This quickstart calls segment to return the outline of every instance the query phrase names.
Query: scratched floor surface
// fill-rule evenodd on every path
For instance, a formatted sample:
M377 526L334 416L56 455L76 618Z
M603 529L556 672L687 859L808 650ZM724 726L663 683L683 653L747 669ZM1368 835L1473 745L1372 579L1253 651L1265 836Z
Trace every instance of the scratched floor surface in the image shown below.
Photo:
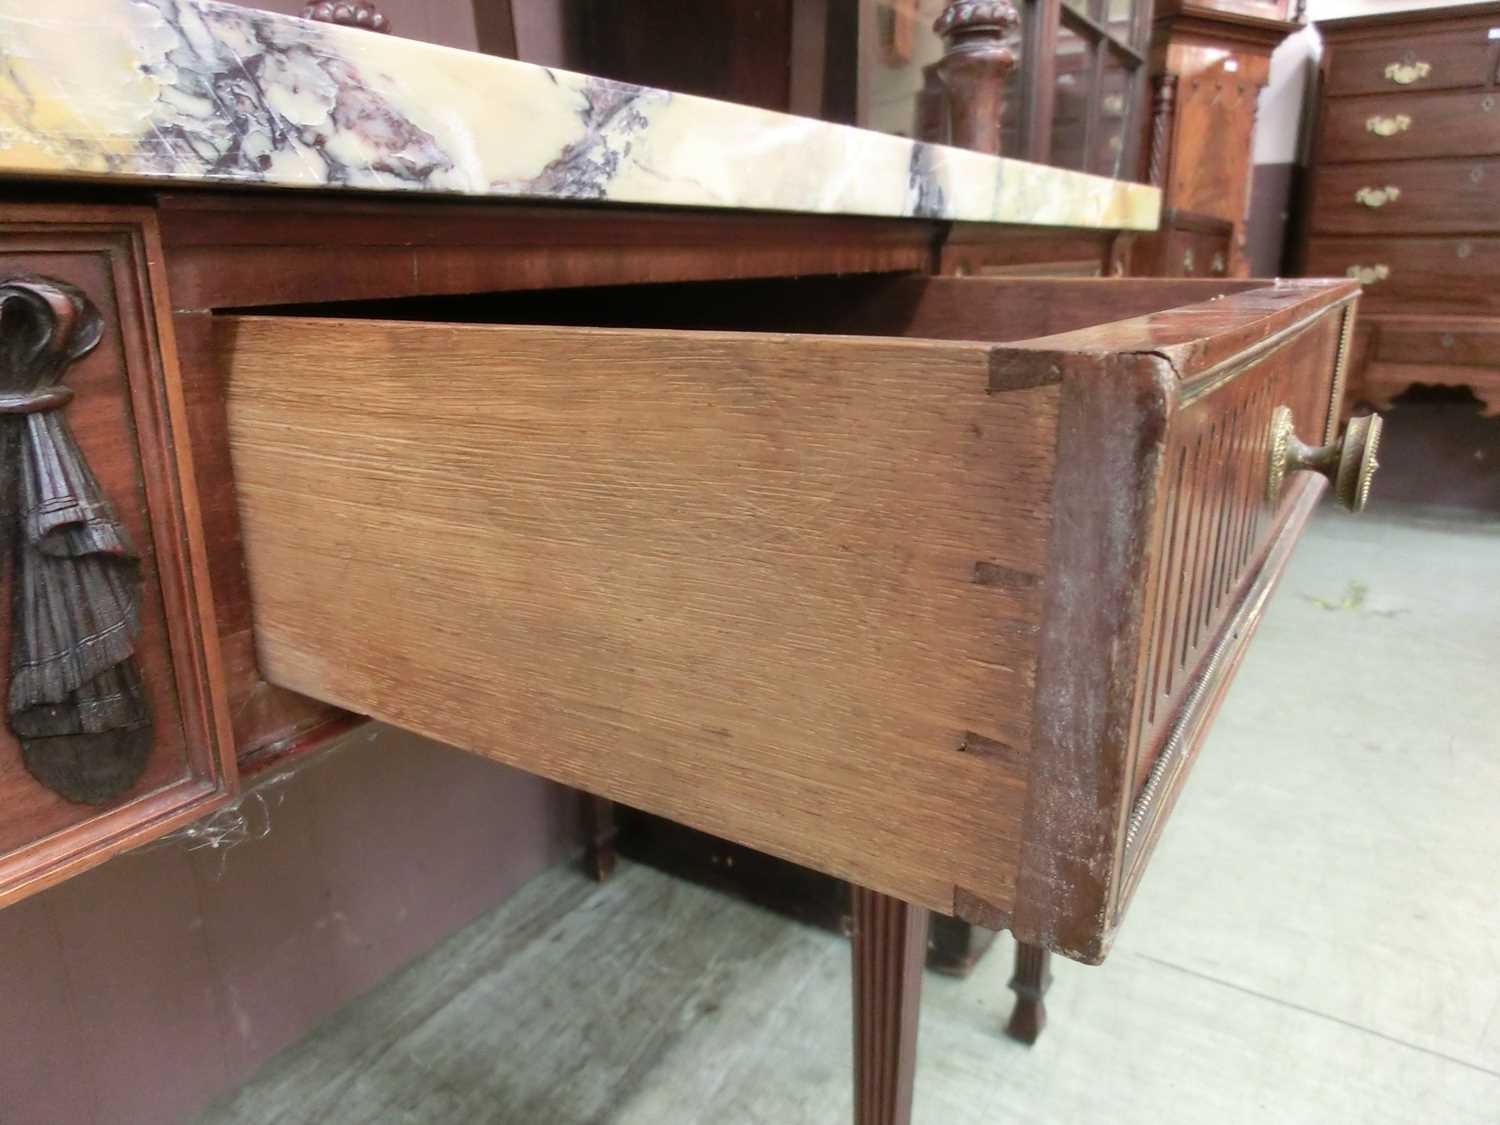
M1001 943L967 982L928 977L922 1018L916 1118L919 1125L1202 1123L1500 1123L1500 691L1500 524L1378 517L1360 521L1320 516L1298 552L1205 749L1108 964L1098 969L1059 964L1044 1039L1029 1052L995 1034L1007 1009L1008 944ZM849 1120L848 951L842 940L629 865L603 887L558 868L341 1012L208 1112L199 1125L583 1125L827 1125Z

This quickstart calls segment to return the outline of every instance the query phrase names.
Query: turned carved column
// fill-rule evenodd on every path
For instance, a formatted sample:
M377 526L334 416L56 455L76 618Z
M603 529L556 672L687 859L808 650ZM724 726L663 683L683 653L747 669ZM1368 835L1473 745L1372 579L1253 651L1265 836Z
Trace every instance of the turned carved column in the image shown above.
M946 92L950 144L999 156L1006 83L1018 60L1009 42L1021 22L1017 10L1009 0L955 0L946 7L934 24L934 30L944 41L945 53L934 69Z

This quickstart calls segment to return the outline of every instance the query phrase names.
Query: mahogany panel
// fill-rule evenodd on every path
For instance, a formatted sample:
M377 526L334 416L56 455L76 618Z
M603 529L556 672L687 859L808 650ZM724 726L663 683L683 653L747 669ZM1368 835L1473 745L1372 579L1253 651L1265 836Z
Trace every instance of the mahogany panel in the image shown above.
M627 283L931 269L944 225L913 220L638 208L511 204L309 199L286 195L216 195L162 195L159 204L174 309L183 310Z
M1464 90L1429 94L1401 93L1325 101L1321 112L1318 149L1322 162L1384 161L1417 158L1494 155L1500 152L1500 90Z
M1116 232L1094 231L1005 229L975 224L955 224L950 235L942 244L938 273L957 276L1071 276L1075 277L1108 276L1115 272L1112 253L1117 237Z
M61 384L73 397L56 411L71 441L75 441L93 486L71 476L65 488L93 512L88 526L123 528L122 554L135 578L124 580L140 620L129 662L144 692L143 763L139 776L83 793L30 773L10 726L0 736L0 905L24 896L202 814L227 798L234 785L233 756L181 388L165 308L154 216L139 208L7 207L0 218L0 282L34 288L56 282L75 287L75 308L96 310L101 332L61 368ZM0 333L5 334L8 364L30 362L18 336L30 332L18 299L9 294ZM125 753L103 747L101 734L84 733L71 739L81 755ZM0 646L14 654L20 639L10 613L0 620ZM100 601L70 608L101 631ZM81 587L51 599L98 598L81 570ZM83 733L110 702L102 697L81 717ZM7 457L38 457L40 447L7 445ZM21 572L16 551L4 577L9 588ZM58 705L61 712L75 695L84 707L86 683ZM6 500L7 520L17 520L17 497ZM18 488L19 466L7 468L9 487ZM102 643L103 631L77 651ZM37 441L33 422L26 441Z

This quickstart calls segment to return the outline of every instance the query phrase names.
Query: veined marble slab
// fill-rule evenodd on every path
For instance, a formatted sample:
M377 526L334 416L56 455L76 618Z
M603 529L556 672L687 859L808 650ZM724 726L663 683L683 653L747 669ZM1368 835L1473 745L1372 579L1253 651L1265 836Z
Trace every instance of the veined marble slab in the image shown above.
M688 95L671 93L356 29L320 24L204 0L0 0L0 174L378 190L1132 229L1154 229L1161 204L1157 189Z

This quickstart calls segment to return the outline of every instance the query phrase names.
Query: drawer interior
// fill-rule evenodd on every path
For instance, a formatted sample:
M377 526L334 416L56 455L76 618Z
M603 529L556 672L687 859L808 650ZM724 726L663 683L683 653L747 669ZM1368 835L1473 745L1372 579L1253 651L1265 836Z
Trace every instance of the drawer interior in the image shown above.
M1099 957L1121 817L1151 759L1130 756L1171 729L1281 516L1262 490L1271 410L1289 403L1309 438L1321 431L1348 281L992 279L888 276L532 292L281 309L215 317L207 349L221 367L260 668L269 683L384 720L878 890L1091 958ZM1090 882L1058 923L1021 912L1023 862L1073 864L1073 837L1028 820L1032 789L1072 793L1109 855L1089 858Z
M1059 334L1168 311L1267 285L1262 281L1215 279L1043 279L949 278L903 275L630 285L260 308L254 313L444 323L511 324L690 330L783 332L1005 343Z

